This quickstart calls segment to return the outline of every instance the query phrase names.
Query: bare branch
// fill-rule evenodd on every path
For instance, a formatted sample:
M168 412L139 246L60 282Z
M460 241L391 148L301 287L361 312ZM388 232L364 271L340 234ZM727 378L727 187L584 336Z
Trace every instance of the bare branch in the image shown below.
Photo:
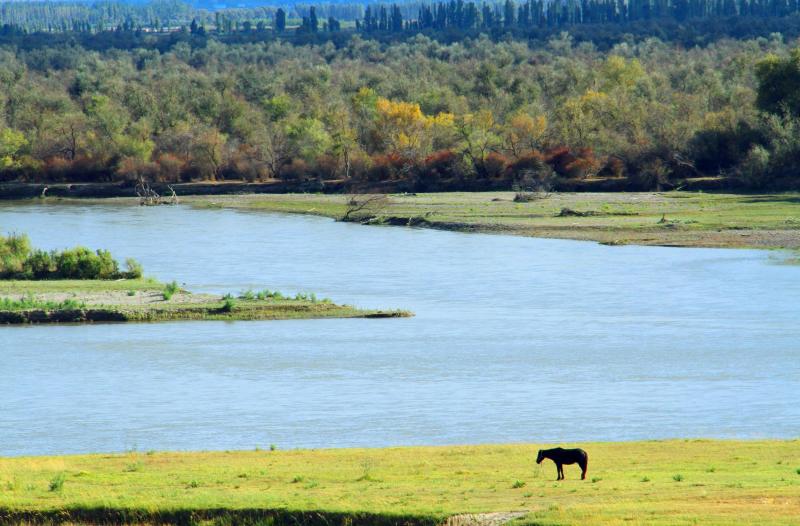
M352 221L356 215L363 215L362 212L369 211L369 216L373 217L388 204L388 197L384 194L367 194L363 195L355 194L351 194L347 200L347 207L345 213L340 220L345 221Z

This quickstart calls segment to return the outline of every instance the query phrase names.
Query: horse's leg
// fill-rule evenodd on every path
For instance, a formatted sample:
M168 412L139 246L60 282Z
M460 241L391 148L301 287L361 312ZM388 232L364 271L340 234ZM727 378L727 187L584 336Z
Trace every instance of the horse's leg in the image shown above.
M557 480L563 480L564 476L563 471L563 466L561 463L557 463L557 473L558 475Z
M585 480L588 467L588 461L585 460L580 463L580 466L582 470L581 480Z

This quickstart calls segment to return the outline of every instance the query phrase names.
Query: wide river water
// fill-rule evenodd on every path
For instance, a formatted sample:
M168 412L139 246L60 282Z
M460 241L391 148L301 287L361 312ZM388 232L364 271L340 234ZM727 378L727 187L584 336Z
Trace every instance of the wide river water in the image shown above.
M0 232L27 232L36 246L51 249L80 245L109 249L117 258L136 257L150 276L181 282L191 291L241 291L249 288L306 291L363 307L410 309L417 314L411 319L207 322L0 327L0 456L137 450L288 448L513 442L558 443L679 437L800 437L800 267L780 264L781 254L762 251L602 246L594 243L345 224L314 217L168 206L0 204Z

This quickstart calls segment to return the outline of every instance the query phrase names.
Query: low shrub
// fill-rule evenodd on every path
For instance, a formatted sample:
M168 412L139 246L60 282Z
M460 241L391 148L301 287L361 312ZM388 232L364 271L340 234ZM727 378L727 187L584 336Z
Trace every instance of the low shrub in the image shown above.
M316 295L313 293L297 293L294 298L294 300L299 301L307 301L313 303L317 303L318 301Z
M232 298L228 298L226 299L225 299L221 308L220 309L221 312L226 312L228 313L233 311L235 307L235 302Z
M172 282L168 283L165 287L163 291L163 297L165 301L169 301L173 297L175 293L179 291L179 287L176 281L173 280Z
M129 279L137 279L143 277L143 267L139 262L132 258L127 258L125 261L125 265L127 270L125 273L125 277Z
M255 292L249 289L245 291L239 296L240 299L247 300L252 300L256 299L257 296Z
M273 291L266 289L255 293L255 298L259 300L266 300L270 299L279 300L284 299L284 297L280 291Z

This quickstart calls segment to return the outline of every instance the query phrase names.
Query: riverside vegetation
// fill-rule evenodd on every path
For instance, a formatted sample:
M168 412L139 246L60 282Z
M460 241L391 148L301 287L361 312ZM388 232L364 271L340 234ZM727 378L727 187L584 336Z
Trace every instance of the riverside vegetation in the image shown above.
M738 195L687 192L643 193L555 193L549 194L498 192L371 195L333 195L311 194L191 197L184 201L194 206L213 208L221 207L319 215L370 224L408 225L453 230L503 233L531 236L591 240L609 244L630 244L709 247L800 248L800 195L795 193Z
M142 269L140 264L132 258L126 260L126 271L120 271L119 264L108 251L102 250L92 251L84 247L78 247L62 251L46 251L33 248L27 235L12 234L8 236L0 236L0 280L14 279L19 280L86 279L111 280L116 279L137 279L142 277Z
M237 296L232 295L192 294L180 288L176 282L164 284L152 279L142 278L142 268L135 260L127 260L128 271L120 272L118 264L107 251L99 250L95 252L82 247L61 251L46 252L32 248L26 235L13 235L6 237L0 236L0 323L11 324L69 322L199 320L255 320L345 317L409 317L409 312L370 310L334 304L328 299L319 299L313 294L300 293L292 297L273 291L246 291Z
M163 182L241 180L278 180L302 187L324 189L332 182L351 187L403 191L480 190L547 185L565 189L647 190L679 187L689 181L693 187L740 189L797 189L799 148L797 91L800 87L800 56L789 36L769 30L747 39L714 39L688 46L657 24L635 38L622 36L627 26L608 25L604 34L617 30L615 38L578 38L581 30L557 15L570 29L533 40L515 29L519 10L511 2L501 28L460 32L448 8L436 7L445 29L381 41L381 30L359 16L367 30L304 43L251 31L228 31L221 19L215 32L146 33L124 23L117 29L81 25L61 33L6 30L0 43L0 180L23 182ZM674 9L707 10L722 4L690 2ZM58 13L37 5L20 19L30 21L30 12ZM592 11L604 12L608 2L590 2Z
M101 523L138 520L149 523L235 523L265 521L275 524L435 525L452 516L451 524L482 524L462 515L501 512L519 526L596 524L673 525L795 524L800 512L800 441L765 441L675 440L622 443L579 444L591 454L591 466L586 481L579 480L579 469L566 466L566 480L556 482L554 464L535 465L537 445L501 445L281 451L273 447L247 452L200 452L196 453L134 452L115 454L46 457L0 458L0 522L60 520Z

